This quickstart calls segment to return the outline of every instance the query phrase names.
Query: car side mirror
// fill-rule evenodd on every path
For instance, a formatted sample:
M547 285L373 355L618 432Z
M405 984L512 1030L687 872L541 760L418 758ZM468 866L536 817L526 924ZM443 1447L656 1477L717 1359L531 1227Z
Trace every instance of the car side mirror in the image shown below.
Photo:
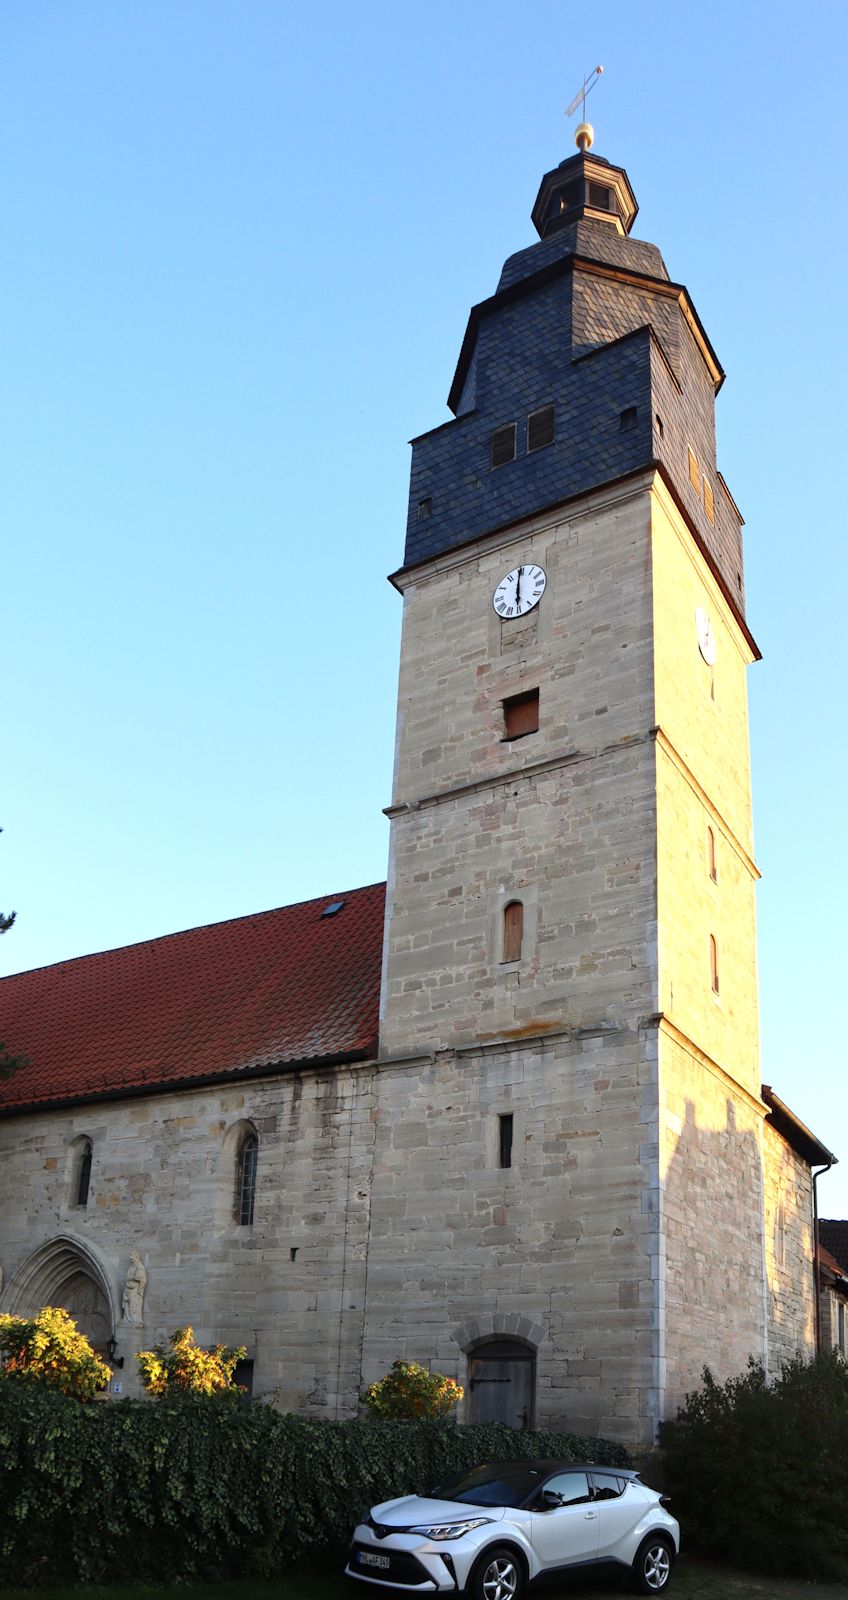
M542 1508L546 1510L551 1510L559 1507L563 1504L562 1497L558 1492L545 1489L541 1491L540 1500Z

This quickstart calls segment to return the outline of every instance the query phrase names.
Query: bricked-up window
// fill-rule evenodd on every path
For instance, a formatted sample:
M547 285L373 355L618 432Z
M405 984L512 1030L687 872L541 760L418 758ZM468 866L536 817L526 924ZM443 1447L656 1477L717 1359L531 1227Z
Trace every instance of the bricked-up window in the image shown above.
M79 1147L76 1167L74 1193L74 1205L81 1207L87 1207L89 1194L92 1160L92 1144L90 1139L85 1138Z
M522 949L524 912L523 904L517 900L511 902L505 907L503 917L503 962L520 961Z
M688 446L688 470L690 483L695 493L700 494L700 473L697 459L691 447L692 446Z
M255 1133L249 1131L243 1138L239 1146L236 1167L235 1208L235 1220L241 1226L249 1226L253 1224L254 1216L258 1154L258 1139Z
M708 869L710 878L713 882L717 882L717 871L716 848L715 836L712 828L708 826L707 831L707 857Z
M494 430L491 439L491 468L496 468L514 460L516 455L516 425L513 421Z
M509 697L503 701L504 721L504 738L509 741L539 731L539 690L535 689L524 693Z
M704 475L703 482L703 492L705 512L710 523L714 525L714 496L712 486L708 479Z
M709 945L711 986L713 993L719 994L719 976L717 943L714 936L710 934Z
M531 452L546 447L554 442L554 419L555 415L553 405L549 405L535 411L528 416L527 429L527 450Z
M509 1114L499 1115L498 1122L499 1143L498 1148L499 1164L500 1168L510 1168L512 1164L513 1132L513 1115Z

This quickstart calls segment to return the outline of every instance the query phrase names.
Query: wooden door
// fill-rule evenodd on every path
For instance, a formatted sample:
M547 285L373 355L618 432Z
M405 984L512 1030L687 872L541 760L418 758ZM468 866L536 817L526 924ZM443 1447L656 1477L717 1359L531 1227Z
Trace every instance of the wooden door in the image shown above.
M535 1365L532 1352L524 1346L507 1340L483 1346L472 1353L469 1364L470 1420L474 1423L498 1422L517 1429L533 1426L534 1374Z

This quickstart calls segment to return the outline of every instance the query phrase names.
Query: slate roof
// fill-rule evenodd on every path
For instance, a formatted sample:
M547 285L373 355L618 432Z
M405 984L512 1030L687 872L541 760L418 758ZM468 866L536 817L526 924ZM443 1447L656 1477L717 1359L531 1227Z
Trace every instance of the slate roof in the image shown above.
M59 963L0 979L0 1038L9 1052L28 1058L28 1064L0 1082L0 1113L227 1078L287 1065L366 1059L376 1054L385 887L382 883ZM338 913L322 917L326 907L342 900Z
M820 1218L818 1224L820 1242L837 1261L842 1271L848 1275L848 1220L829 1220Z

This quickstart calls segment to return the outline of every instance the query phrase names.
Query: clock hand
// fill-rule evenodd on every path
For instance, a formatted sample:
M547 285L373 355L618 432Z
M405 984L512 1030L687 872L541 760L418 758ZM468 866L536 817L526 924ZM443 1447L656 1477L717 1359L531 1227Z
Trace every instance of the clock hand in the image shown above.
M516 575L516 585L515 600L516 608L520 603L520 587L521 575L523 568L518 568Z

